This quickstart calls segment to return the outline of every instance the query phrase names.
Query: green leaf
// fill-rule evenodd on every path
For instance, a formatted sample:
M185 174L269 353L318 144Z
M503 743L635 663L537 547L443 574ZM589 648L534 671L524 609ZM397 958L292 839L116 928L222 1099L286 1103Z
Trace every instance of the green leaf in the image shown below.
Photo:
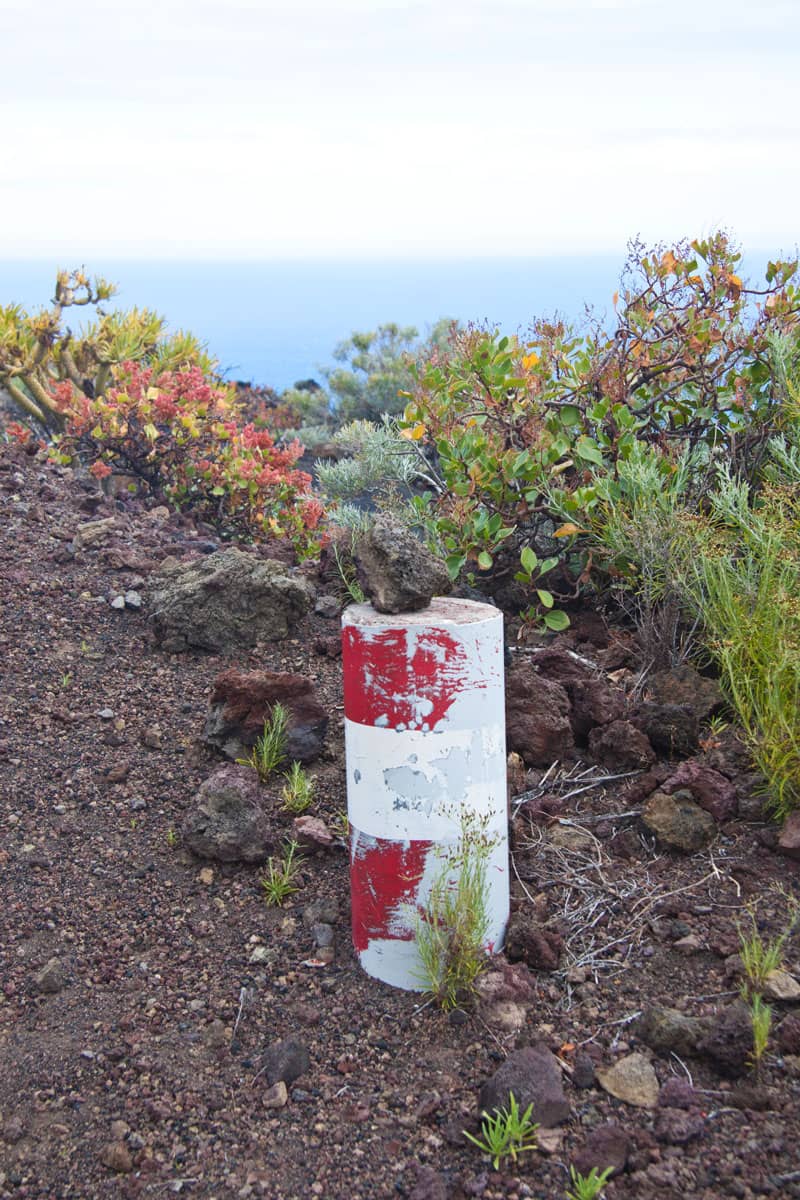
M538 566L538 557L530 547L526 546L522 551L520 557L521 564L523 569L528 575L532 575Z
M221 496L225 494L225 488L219 485L217 485L211 490L211 494L217 496Z
M445 564L451 580L455 581L463 567L466 561L466 556L462 554L454 554L446 557Z
M581 415L580 409L576 406L572 405L564 405L559 412L559 420L566 426L575 425L580 421Z
M603 459L602 454L596 443L584 436L578 439L575 445L575 451L577 455L586 461L592 462L599 466L603 466Z
M483 570L489 570L493 564L492 556L486 551L482 551L478 556L477 560L479 567Z
M553 631L562 631L569 627L570 620L567 614L561 610L554 610L545 614L544 623L547 628Z
M537 589L537 594L543 606L549 609L553 608L554 600L552 593L544 589Z

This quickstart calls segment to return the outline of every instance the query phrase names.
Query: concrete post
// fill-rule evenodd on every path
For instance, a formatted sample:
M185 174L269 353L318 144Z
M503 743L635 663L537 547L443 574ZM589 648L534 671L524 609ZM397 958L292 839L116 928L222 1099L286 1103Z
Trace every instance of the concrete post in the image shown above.
M379 614L368 604L350 606L343 615L343 653L348 812L351 829L352 926L355 949L367 974L408 990L423 990L414 929L444 855L461 840L464 818L492 841L487 867L489 928L487 951L499 950L509 915L508 831L506 782L503 615L491 605L438 597L422 612L396 615Z

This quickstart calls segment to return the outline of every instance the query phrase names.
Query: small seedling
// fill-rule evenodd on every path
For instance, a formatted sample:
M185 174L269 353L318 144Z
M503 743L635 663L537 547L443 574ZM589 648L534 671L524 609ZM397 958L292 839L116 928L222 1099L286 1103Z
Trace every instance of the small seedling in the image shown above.
M350 834L350 824L348 814L346 808L341 808L335 814L328 822L329 827L337 840L346 846L349 842Z
M176 831L171 827L166 834L166 843L169 848L174 848L177 844L179 839Z
M488 960L485 948L489 931L487 863L493 843L480 828L473 828L466 820L462 825L460 843L446 858L432 882L424 910L417 918L415 937L420 964L419 978L428 993L446 1012L464 1003L475 993L475 980L485 970Z
M300 763L295 761L285 777L286 781L281 793L284 811L293 814L301 814L309 808L312 802L314 791L314 782L308 775Z
M257 771L260 781L264 783L283 761L286 755L289 713L286 707L279 702L274 704L270 719L265 721L263 733L256 741L249 758L236 759L238 764L251 767Z
M63 675L60 680L60 685L62 689L66 690L71 686L72 682L72 674L68 672Z
M521 1114L515 1097L512 1091L509 1095L509 1107L496 1110L493 1114L482 1112L481 1139L463 1131L465 1137L491 1158L494 1169L499 1170L501 1162L508 1159L515 1163L520 1154L538 1148L535 1135L539 1125L531 1122L532 1104Z
M593 1167L588 1175L584 1175L576 1170L574 1166L570 1166L571 1189L566 1192L566 1200L596 1200L601 1194L613 1172L613 1167L606 1168L602 1173L598 1173L597 1167Z
M355 603L363 603L366 598L364 592L357 579L356 570L352 557L352 550L355 543L355 536L351 536L351 553L343 556L337 543L333 543L333 556L343 589L349 600Z
M750 911L751 928L749 934L739 925L740 955L747 978L742 987L744 998L748 999L753 995L762 993L769 974L779 968L783 960L783 951L790 932L791 925L777 937L765 943L757 927L754 914Z
M753 1045L752 1060L755 1071L758 1072L768 1044L772 1018L772 1011L769 1005L764 1002L762 996L756 993L752 998L749 1005L753 1036Z
M297 872L302 862L302 858L297 855L298 843L294 839L286 843L282 859L269 858L267 865L267 874L261 881L261 885L264 890L266 901L268 905L281 907L287 898L298 890L294 883Z

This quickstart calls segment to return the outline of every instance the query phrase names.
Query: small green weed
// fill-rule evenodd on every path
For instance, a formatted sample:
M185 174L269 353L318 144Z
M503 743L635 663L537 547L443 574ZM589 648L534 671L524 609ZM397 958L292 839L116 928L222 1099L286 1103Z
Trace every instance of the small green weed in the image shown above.
M365 594L358 581L353 558L353 551L355 543L355 536L351 536L351 547L349 553L342 553L339 546L333 542L333 556L344 593L352 603L363 603L366 599Z
M314 782L309 776L300 763L295 761L285 776L286 782L281 792L284 811L293 814L303 814L311 805L314 793Z
M265 721L263 734L257 739L250 756L246 758L237 759L237 764L251 767L257 772L261 782L265 782L283 761L286 755L289 714L288 709L279 702L274 704L270 719Z
M446 1011L456 1008L474 993L476 980L486 967L487 959L485 948L489 922L487 910L487 862L492 843L480 832L462 826L461 840L455 851L447 856L432 884L424 911L417 921L416 944L421 966L419 977L429 995Z
M73 679L72 675L69 671L61 677L60 681L60 685L62 689L66 690L71 686Z
M350 824L347 809L343 808L336 812L328 822L329 827L334 835L335 838L346 846L349 842L350 836Z
M493 1114L482 1112L481 1139L463 1131L465 1137L491 1158L494 1169L499 1171L500 1163L508 1159L515 1163L520 1154L538 1148L535 1135L539 1125L531 1122L532 1104L521 1114L515 1097L512 1091L509 1095L509 1107L496 1110Z
M791 923L780 935L765 943L757 926L754 913L749 911L751 926L749 934L740 925L738 929L740 945L739 952L747 977L742 986L744 998L763 992L767 978L772 971L779 969L783 960L783 951L792 927Z
M271 856L267 864L267 874L261 881L261 885L264 890L266 901L268 905L281 907L287 898L298 891L294 883L298 871L302 863L302 858L297 854L298 844L294 839L286 843L282 858L277 860Z
M166 831L165 839L167 846L171 849L177 845L179 840L178 836L174 828L171 828Z
M770 1006L764 1002L762 996L757 993L752 996L749 1007L753 1034L753 1043L752 1060L755 1071L758 1072L767 1047L771 1028L772 1016L772 1011Z
M576 1170L574 1166L570 1166L571 1190L566 1191L566 1200L596 1200L601 1194L613 1172L613 1167L608 1167L601 1174L594 1166L586 1177Z

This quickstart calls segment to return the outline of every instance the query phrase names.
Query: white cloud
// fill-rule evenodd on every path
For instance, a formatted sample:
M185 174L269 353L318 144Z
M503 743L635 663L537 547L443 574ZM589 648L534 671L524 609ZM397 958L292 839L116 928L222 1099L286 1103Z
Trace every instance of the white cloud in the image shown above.
M473 0L403 3L386 0L265 0L59 3L43 0L34 19L19 0L5 0L0 15L4 60L0 87L0 257L55 254L64 261L101 255L249 256L528 253L620 248L631 234L665 238L725 224L753 245L786 245L796 239L800 81L796 54L800 17L790 3L746 4L720 0Z

